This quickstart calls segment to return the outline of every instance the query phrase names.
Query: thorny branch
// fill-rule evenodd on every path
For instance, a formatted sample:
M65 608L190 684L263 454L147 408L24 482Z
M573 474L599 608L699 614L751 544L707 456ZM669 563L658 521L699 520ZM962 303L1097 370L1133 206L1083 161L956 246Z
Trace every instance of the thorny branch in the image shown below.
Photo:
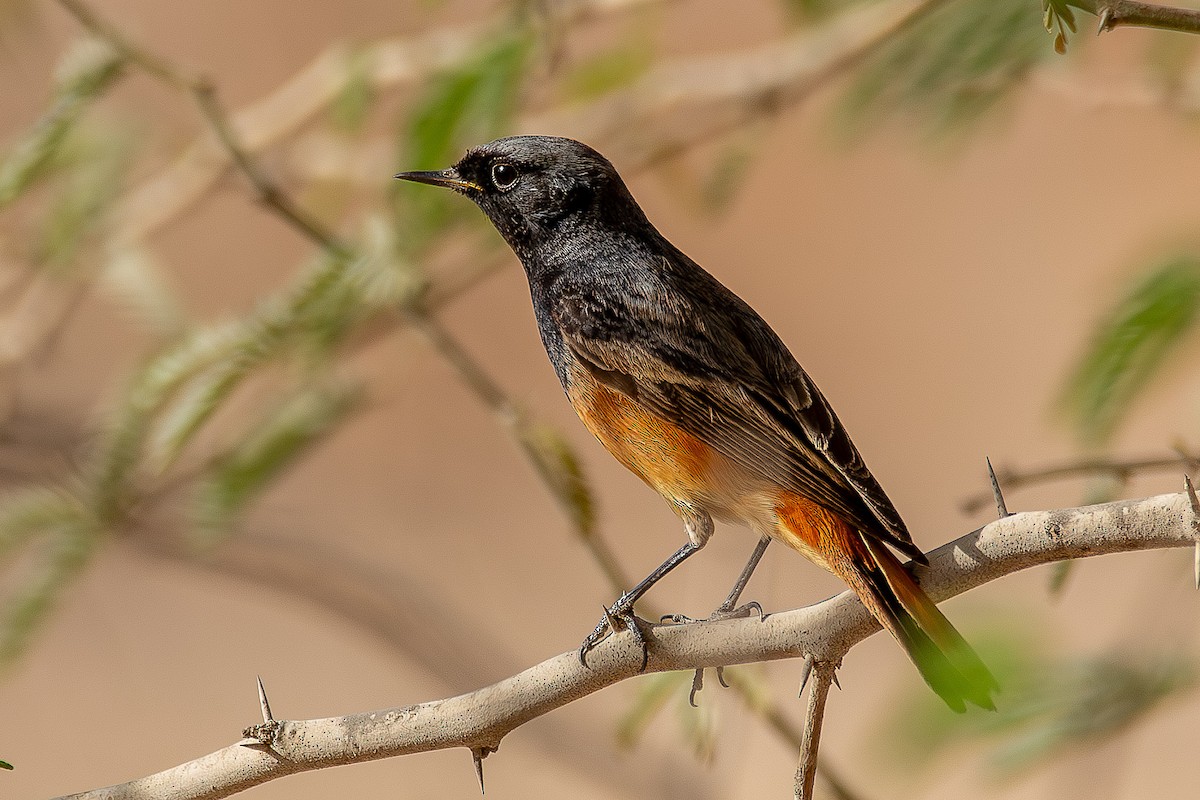
M589 667L582 667L574 651L561 654L508 679L469 694L413 706L319 720L283 721L268 746L248 747L234 745L148 777L70 796L78 800L132 800L147 797L214 800L284 775L331 766L454 747L495 750L504 736L527 722L592 692L638 674L642 654L630 635L612 635L594 651ZM1194 515L1187 494L1171 495L1072 509L1017 514L992 523L930 552L930 567L919 572L922 586L937 602L1019 570L1064 559L1149 549L1195 545ZM648 671L692 669L810 655L816 663L834 661L879 628L851 591L810 607L758 618L674 625L646 625L651 644Z
M1110 476L1122 482L1139 473L1175 470L1193 471L1200 468L1200 455L1180 449L1176 455L1156 458L1125 459L1095 456L1076 459L1040 468L1028 469L1002 467L995 472L996 479L1006 489L1018 489L1047 482L1095 475ZM965 513L973 513L984 507L994 497L993 492L985 490L967 497L959 505Z
M1200 11L1152 4L1130 0L1071 0L1070 4L1096 15L1099 19L1099 32L1104 33L1119 27L1146 27L1190 33L1200 33Z

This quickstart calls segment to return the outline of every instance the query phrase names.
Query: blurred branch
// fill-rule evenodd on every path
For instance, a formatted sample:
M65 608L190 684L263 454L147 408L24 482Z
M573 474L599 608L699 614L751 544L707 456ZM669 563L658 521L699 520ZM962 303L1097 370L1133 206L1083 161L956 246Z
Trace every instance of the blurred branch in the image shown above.
M351 78L351 62L365 65L368 81L375 90L400 88L456 65L475 55L497 26L494 21L432 31L418 36L387 39L352 49L342 45L331 47L266 97L228 116L228 131L246 154L257 154L291 136L333 104ZM116 212L116 239L123 242L144 240L212 190L235 161L231 152L209 137L199 136L167 167L143 183L122 201ZM205 83L134 45L124 35L97 17L81 0L62 0L65 7L86 27L114 43L119 50L168 83L193 93ZM664 0L569 0L552 5L552 23L559 28L659 3Z
M1047 482L1093 475L1107 475L1124 482L1137 473L1170 470L1194 470L1200 467L1200 456L1181 449L1175 456L1156 458L1130 459L1120 459L1104 457L1087 457L1040 468L1026 470L1004 467L996 472L996 479L1007 489L1016 489ZM966 513L973 513L984 507L993 497L993 493L986 490L965 498L959 506Z
M803 104L815 94L874 54L877 50L948 0L903 0L870 5L840 14L831 22L779 42L737 54L681 60L655 68L628 90L616 93L578 111L554 112L524 121L526 132L568 128L589 141L603 142L606 152L623 154L622 170L642 168L676 156L757 120Z
M69 796L77 799L220 798L284 775L331 766L454 747L493 751L507 733L535 718L600 689L639 674L641 649L629 634L613 635L593 651L590 668L582 666L574 650L550 659L508 679L470 694L423 704L320 720L281 721L260 739L250 738L172 769L123 784ZM1017 514L995 522L930 552L930 567L919 571L922 587L938 602L1022 569L1066 559L1129 551L1188 546L1196 542L1192 510L1184 493L1073 509ZM879 628L851 591L818 604L757 619L646 626L651 643L648 671L657 672L789 658L803 652L817 661L834 661Z

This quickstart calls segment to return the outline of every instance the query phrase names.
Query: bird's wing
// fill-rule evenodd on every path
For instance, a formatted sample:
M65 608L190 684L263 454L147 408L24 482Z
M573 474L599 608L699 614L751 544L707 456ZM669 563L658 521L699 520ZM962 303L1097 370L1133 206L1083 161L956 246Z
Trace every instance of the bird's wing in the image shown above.
M839 514L863 532L895 547L918 561L925 561L895 508L869 470L827 401L776 335L751 308L705 273L704 292L687 292L563 293L554 304L552 316L573 356L600 381L623 394L648 411L674 423L744 467ZM622 320L638 320L634 332Z

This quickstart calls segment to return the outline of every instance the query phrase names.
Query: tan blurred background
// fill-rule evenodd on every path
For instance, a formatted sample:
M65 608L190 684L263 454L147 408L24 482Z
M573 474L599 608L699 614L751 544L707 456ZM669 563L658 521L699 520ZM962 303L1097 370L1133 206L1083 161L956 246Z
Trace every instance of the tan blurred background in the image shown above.
M1090 327L1138 264L1190 236L1200 216L1200 139L1169 109L1121 99L1140 74L1141 31L1116 31L1079 58L1044 68L1009 108L957 143L930 147L900 122L878 127L853 147L840 141L829 121L836 86L761 127L747 176L727 209L714 215L697 203L678 166L631 175L631 188L662 232L760 310L822 387L923 547L932 548L987 521L991 512L965 517L959 501L986 486L985 454L1001 465L1034 466L1079 454L1052 408ZM410 653L331 609L226 572L155 557L123 540L109 541L23 655L0 679L0 755L17 769L0 775L0 798L42 797L133 779L225 746L258 716L253 677L262 675L278 718L311 718L413 703L468 691L579 644L613 593L506 432L419 337L399 332L361 351L352 370L367 379L369 406L275 486L242 527L309 545L336 571L344 561L371 568L348 580L368 595L381 578L403 605L415 644ZM967 746L914 776L883 751L878 719L893 710L892 696L920 690L919 678L890 640L875 636L849 654L830 704L822 753L864 798L1194 797L1200 773L1193 739L1200 700L1187 694L1122 737L1006 783L995 780ZM616 720L637 695L637 680L595 695L518 729L486 763L489 798L784 798L790 792L795 755L712 679L700 702L717 716L716 752L707 765L694 760L669 710L630 751L615 744ZM334 41L363 41L476 19L495 10L485 3L96 0L97 8L142 40L211 76L234 109L270 92ZM570 414L536 336L523 275L512 258L502 271L446 307L441 317L514 396L567 432L582 456L599 500L600 525L630 573L642 575L678 546L682 531L663 503L593 443ZM1008 619L1036 632L1058 654L1163 643L1198 609L1186 553L1146 553L1082 563L1061 599L1051 599L1044 570L1016 575L946 604L966 635ZM239 313L291 276L312 246L252 202L239 177L233 176L152 240L188 310L207 321ZM13 375L22 406L75 424L95 420L144 351L145 337L108 298L86 295L51 355ZM453 750L307 774L251 789L254 797L477 797L469 754ZM54 65L79 28L52 3L28 3L33 20L0 40L0 140L27 128L44 109ZM731 52L779 37L786 26L778 4L682 0L654 12L662 54ZM1195 436L1200 371L1180 367L1142 403L1113 450L1130 455L1168 453L1171 442ZM753 543L747 531L725 528L706 551L653 591L654 606L702 616L719 602ZM190 104L137 74L105 100L112 112L156 110L144 142L164 161L199 129ZM842 591L838 582L791 554L773 548L748 591L769 610L796 607ZM1083 497L1079 481L1009 495L1014 510L1077 505ZM765 669L776 698L799 721L796 662ZM1182 478L1173 473L1136 480L1130 497L1179 490ZM584 42L624 35L630 22L587 28ZM378 181L408 166L381 161Z

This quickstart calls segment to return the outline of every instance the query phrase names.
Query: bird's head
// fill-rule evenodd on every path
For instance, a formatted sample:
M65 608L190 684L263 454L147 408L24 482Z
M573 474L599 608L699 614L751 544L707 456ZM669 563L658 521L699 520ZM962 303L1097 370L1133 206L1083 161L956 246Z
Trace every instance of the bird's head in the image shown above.
M399 173L395 178L451 188L474 200L510 245L523 259L542 245L550 245L579 231L614 225L644 225L646 219L610 162L589 146L567 138L540 136L517 136L496 140L468 151L454 166L438 171Z

